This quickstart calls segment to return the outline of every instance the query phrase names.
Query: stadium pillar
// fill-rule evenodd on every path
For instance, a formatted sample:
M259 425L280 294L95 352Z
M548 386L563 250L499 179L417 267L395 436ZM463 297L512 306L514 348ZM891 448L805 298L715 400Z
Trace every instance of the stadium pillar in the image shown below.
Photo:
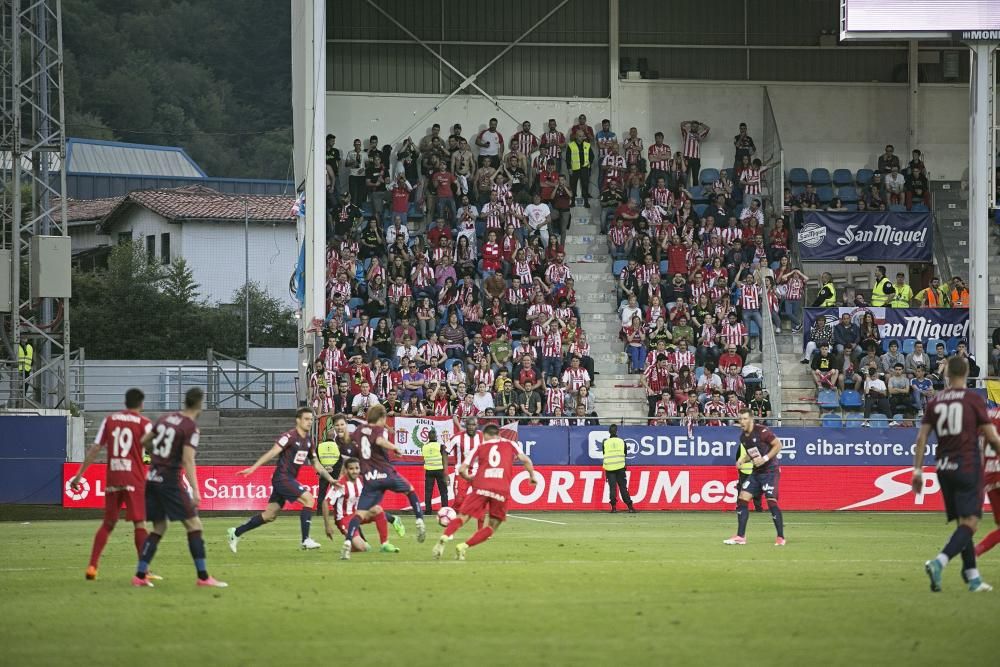
M619 0L609 0L608 31L608 41L609 63L608 73L610 104L609 117L611 125L620 136L624 137L624 128L618 128L621 89L620 80L620 57L619 48L620 44L619 33Z
M988 207L990 196L990 161L992 157L992 129L990 123L991 54L997 48L998 42L977 42L969 44L971 52L970 98L969 177L969 244L972 249L969 282L970 291L971 349L981 369L989 369L988 294L988 262L989 232Z
M919 53L917 40L909 40L908 45L908 86L909 90L908 101L908 145L909 151L918 149L919 137Z

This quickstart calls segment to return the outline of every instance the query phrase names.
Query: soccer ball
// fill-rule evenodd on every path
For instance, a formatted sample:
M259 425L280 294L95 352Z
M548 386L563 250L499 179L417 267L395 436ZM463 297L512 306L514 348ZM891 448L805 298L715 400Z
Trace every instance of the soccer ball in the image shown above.
M445 527L458 516L456 512L452 507L441 507L437 513L438 523L443 527Z

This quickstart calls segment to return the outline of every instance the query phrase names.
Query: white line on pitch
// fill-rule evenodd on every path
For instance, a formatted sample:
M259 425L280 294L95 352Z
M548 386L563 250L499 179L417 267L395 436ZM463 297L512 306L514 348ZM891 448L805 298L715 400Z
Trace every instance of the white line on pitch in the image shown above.
M517 515L508 514L507 516L511 518L521 519L526 520L544 523L564 526L569 525L568 523L546 520L523 516Z

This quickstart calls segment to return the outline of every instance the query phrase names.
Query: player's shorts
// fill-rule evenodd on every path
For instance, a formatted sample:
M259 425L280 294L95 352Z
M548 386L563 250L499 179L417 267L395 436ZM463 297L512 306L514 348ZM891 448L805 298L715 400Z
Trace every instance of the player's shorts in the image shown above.
M505 521L507 512L507 502L486 496L480 495L470 489L470 491L461 505L457 513L482 520L487 514L501 522Z
M181 521L197 517L197 511L192 502L190 493L177 482L166 481L156 482L147 480L145 494L146 520L154 522L166 520Z
M996 524L1000 526L1000 487L989 491L987 494L991 505L994 518Z
M759 497L762 495L769 500L778 501L778 487L780 472L769 471L760 473L755 472L749 475L743 482L740 490L749 494L753 497Z
M146 521L145 489L139 489L130 490L124 489L112 490L108 489L105 493L105 516L110 519L117 520L120 509L124 506L127 520L133 522Z
M282 508L286 502L296 502L302 495L311 490L294 479L280 478L272 478L272 492L268 499L268 503L276 503Z
M951 521L970 516L982 517L982 510L984 493L983 488L983 478L980 470L971 472L956 470L937 470L937 476L945 506L947 521Z
M357 510L368 510L381 503L385 492L392 491L403 494L414 492L412 484L396 473L390 473L386 478L375 480L365 480L363 485L362 492L358 500Z

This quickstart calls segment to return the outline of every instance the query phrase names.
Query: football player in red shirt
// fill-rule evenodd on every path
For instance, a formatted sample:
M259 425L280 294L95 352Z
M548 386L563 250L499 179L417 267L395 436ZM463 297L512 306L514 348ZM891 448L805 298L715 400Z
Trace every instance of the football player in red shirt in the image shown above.
M986 535L975 547L975 553L977 558L1000 543L1000 453L996 448L989 446L984 449L984 483L985 491L989 498L995 521L998 527ZM990 408L990 416L994 427L1000 427L1000 408Z
M124 505L127 519L133 522L135 548L140 553L147 536L145 525L145 479L146 469L143 459L143 449L139 441L152 429L151 421L142 415L144 395L140 389L132 388L125 393L125 410L110 414L102 420L94 443L87 453L79 470L70 482L70 488L76 491L80 489L84 472L96 459L101 451L106 451L107 467L104 519L94 538L90 560L85 577L89 580L96 579L99 559L108 539L118 520L120 510ZM161 577L146 575L151 579Z
M517 443L501 439L497 425L491 424L485 427L483 443L473 452L471 459L462 463L457 473L471 483L471 489L460 507L458 517L450 522L432 552L434 559L441 559L445 545L470 517L482 519L489 514L489 524L478 529L469 540L456 546L456 559L464 560L468 549L489 539L505 520L515 460L520 461L529 475L529 482L534 486L537 482L531 459L522 453Z

